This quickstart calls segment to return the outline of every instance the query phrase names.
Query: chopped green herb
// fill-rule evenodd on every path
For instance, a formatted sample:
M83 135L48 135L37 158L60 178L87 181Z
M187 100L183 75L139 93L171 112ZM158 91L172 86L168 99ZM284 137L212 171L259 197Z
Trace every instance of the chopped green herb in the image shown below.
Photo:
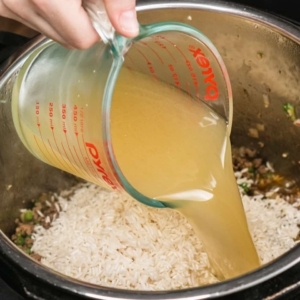
M248 193L250 191L249 187L247 183L243 183L238 185L243 189L245 193Z
M284 105L283 108L285 112L286 112L293 122L296 121L297 118L296 117L295 110L293 105L289 103L288 103Z
M21 214L20 218L22 222L29 222L33 220L34 215L32 211L30 210L29 210L25 211L25 212Z
M29 222L33 220L33 216L34 216L32 211L31 210L27 210L24 214L24 220L25 222Z
M25 238L22 236L18 236L15 242L17 245L22 246L25 244Z
M253 166L248 168L248 172L253 174L254 172L255 174L255 168Z

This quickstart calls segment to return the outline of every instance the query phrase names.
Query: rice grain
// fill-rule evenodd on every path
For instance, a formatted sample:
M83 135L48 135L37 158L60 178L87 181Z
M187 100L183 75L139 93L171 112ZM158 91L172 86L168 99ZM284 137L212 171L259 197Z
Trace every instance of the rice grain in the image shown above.
M185 218L176 211L169 209L157 209L145 206L130 198L104 189L93 184L87 183L82 185L69 196L68 190L64 192L70 200L58 195L60 211L58 216L48 230L37 224L33 236L34 242L32 251L42 256L42 264L64 274L80 280L108 287L142 290L160 290L179 289L209 284L217 282L209 265L207 254L204 250L202 244ZM285 200L278 197L274 199L264 199L264 194L250 197L240 188L250 230L262 264L268 263L293 247L299 231L300 213L297 208L300 204L298 199L293 205L288 204ZM251 180L241 179L243 171L236 174L238 183L246 182L251 185Z

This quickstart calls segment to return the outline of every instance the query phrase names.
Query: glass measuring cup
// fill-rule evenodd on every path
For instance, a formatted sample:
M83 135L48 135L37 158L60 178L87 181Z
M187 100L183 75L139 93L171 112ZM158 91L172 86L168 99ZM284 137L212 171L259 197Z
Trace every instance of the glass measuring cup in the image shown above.
M147 197L139 192L127 180L120 169L114 153L110 135L110 111L115 82L122 67L127 67L175 86L210 106L231 125L231 90L227 72L220 56L210 41L196 29L187 25L169 22L141 26L139 36L134 39L128 39L114 34L108 23L108 30L99 29L102 34L102 40L110 42L106 44L102 42L85 51L67 50L55 43L50 41L34 51L22 67L16 81L13 93L13 119L20 138L31 153L43 161L49 164L107 188L127 193L143 203L158 207L165 207L162 203ZM96 85L97 91L93 97L98 101L87 101L90 91L95 89ZM69 96L75 85L79 92L76 98ZM87 75L82 79L83 72ZM96 123L95 113L98 117Z

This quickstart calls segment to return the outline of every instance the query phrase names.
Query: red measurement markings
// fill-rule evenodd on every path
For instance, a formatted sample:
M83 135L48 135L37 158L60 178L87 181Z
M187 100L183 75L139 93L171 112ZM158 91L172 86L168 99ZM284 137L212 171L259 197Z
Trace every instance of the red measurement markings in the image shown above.
M187 67L190 72L193 72L193 68L191 62L192 61L186 60L186 62L185 62Z
M155 73L155 70L152 64L148 59L143 53L143 52L138 49L136 49L143 57L146 60L149 71L156 80L157 80L157 77Z
M80 130L83 135L84 133L84 120L83 122L84 118L84 108L81 108L80 111Z
M93 174L93 169L89 169L91 168L89 167L91 164L91 163L86 161L89 160L85 157L81 149L79 141L78 134L76 137L77 141L77 145L79 149L81 157L82 157L84 161L87 168L87 174L90 176L95 176L95 174Z
M141 42L141 43L152 51L158 58L163 65L164 63L162 59L158 53L151 47L145 42Z
M60 156L63 160L64 164L61 165L64 165L66 171L67 169L68 171L68 166L67 162L61 152L59 147L58 146L56 138L54 132L54 127L50 129L52 129L52 134L56 147L57 150ZM52 145L51 144L49 140L48 141L49 145ZM56 153L52 150L53 152L54 154ZM52 148L52 146L51 146L51 150Z
M67 159L69 163L70 163L76 174L78 173L78 169L75 167L78 167L74 165L75 161L73 154L70 148L68 139L67 134L67 128L66 124L67 114L67 106L66 104L62 104L61 107L62 129L64 133L65 137L65 138L69 151L70 155L71 154L73 161L70 159L62 142L62 147L66 156Z
M197 75L194 71L191 63L189 60L186 60L186 64L190 72L191 77L193 84L194 85L196 89L197 95L197 97L199 93L198 88L199 84Z
M39 118L40 112L40 103L37 101L35 105L35 111L37 126L40 127L40 122Z
M86 156L84 156L81 150L79 141L77 135L77 141L79 149L80 149L81 155L84 159L86 165L87 165L89 172L93 178L94 177L96 180L97 178L101 180L100 176L99 175L94 168L92 163L89 157L86 147L84 146ZM81 108L80 111L80 129L82 138L83 146L84 144L85 146L84 133L84 108Z
M73 108L73 126L74 132L77 137L78 134L78 129L77 125L78 117L78 109L77 105L74 105Z
M110 164L111 166L112 164L112 159L109 155L109 149L113 147L111 146L113 145L106 140L105 140L103 144L104 144L104 151L107 155L107 158ZM115 169L114 168L110 168L112 169L110 170L113 175L115 180L114 185L116 186L116 190L120 191L120 188L121 186L123 190L124 188L124 186L117 181L118 175ZM110 150L113 151L112 149Z
M83 178L87 179L86 176L88 176L89 178L90 174L85 170L84 166L81 161L77 153L75 146L73 146L74 150L75 153L78 160L79 161L82 168L81 170L86 174L82 176L85 177Z
M54 104L55 103L51 102L49 104L49 113L48 111L49 119L50 128L52 131L52 133L53 135L54 125L53 119L54 115ZM59 158L56 154L51 144L49 139L48 138L48 143L53 154L57 161L58 161L59 165L63 165L62 161Z
M190 77L194 86L195 86L196 94L196 96L199 98L200 97L199 92L199 83L197 75L194 71L191 61L187 60L185 62L187 67L190 72Z
M73 152L72 152L70 147L68 138L67 134L67 130L65 133L65 138L69 151L70 155L71 154L73 161L73 162L70 161L72 165L78 168L78 166L73 154ZM83 173L83 171L84 170L80 169L80 173ZM84 174L83 175L84 177Z
M190 90L190 86L189 82L186 82L186 90L189 96L191 96Z
M166 45L163 42L159 41L159 37L155 36L150 37L153 38L155 40L154 43L159 46L159 47L163 49L167 52L168 52L169 56L172 57L172 58L176 64L176 60L175 58L172 54L168 49Z
M35 141L40 151L44 157L47 157L42 150L37 140L35 135L33 135Z
M77 127L78 118L79 114L77 105L74 105L73 108L73 127L79 149L80 149L79 143L78 140L78 125ZM86 167L85 169L84 165L79 157L79 156L76 150L76 148L73 144L74 151L76 155L77 159L79 162L82 168L82 171L88 176L90 176L89 171L88 167L86 171ZM84 159L82 155L83 161Z
M71 161L69 157L63 144L63 142L61 142L62 147L67 159L67 160L70 164L70 165L73 169L75 173L76 176L78 172L77 170Z
M66 122L65 124L66 116L66 111L67 113L66 108L66 104L62 104L61 109L61 114L63 129L64 133L66 129Z
M85 150L87 156L85 157L85 161L88 165L90 170L93 175L93 177L96 179L100 179L98 180L102 181L102 179L100 175L96 170L94 167L94 165L90 159L89 155L88 154L86 146L85 148L84 146ZM86 144L83 134L82 136L82 141L84 145Z
M173 43L173 42L166 38L162 36L156 36L159 38L164 40L170 44L180 52L181 54L185 59L186 61L187 59L185 55L179 47L177 47L177 45Z
M198 46L198 48L194 47L196 46L190 45L189 50L192 54L198 66L203 70L202 73L204 76L204 83L206 86L205 94L204 96L204 100L211 101L217 100L219 96L219 92L218 85L214 78L215 78L215 75L210 62L209 60Z
M54 104L55 103L51 102L49 104L49 117L52 122L52 119L54 115Z
M107 172L104 167L100 158L99 152L94 144L90 143L85 143L85 145L89 152L93 160L93 164L96 166L97 170L97 172L101 175L101 179L107 183L112 189L116 190L117 188L113 181L107 173Z
M87 168L87 175L91 176L92 177L96 177L96 173L94 173L94 170L89 168L92 167L91 163L89 162L87 156L86 158L82 152L79 141L78 136L76 137L77 139L77 143L80 153L80 154L84 161Z
M127 52L125 56L126 62L125 68L126 67L132 74L133 72L132 68L135 69L134 67L131 67L127 65L129 60L130 62L133 66L135 65L134 61L131 56L130 56Z
M59 164L59 166L61 166L66 170L67 170L66 167L56 154L53 148L49 139L48 138L48 143L51 149L53 154L56 158Z
M195 86L196 95L199 99L199 83L197 75L194 71L193 68L191 61L187 59L187 58L183 51L178 47L173 42L166 38L162 36L157 36L158 39L160 39L164 40L175 48L176 48L184 59L185 64L187 67L190 73L190 77L192 81L194 86ZM190 91L189 94L191 95Z
M37 100L35 107L35 111L37 123L38 126L40 126L39 116L40 114L40 104Z
M45 149L46 149L46 152L43 152L42 152L44 156L48 163L53 164L52 158L53 158L49 151L48 147L45 144L42 134L41 130L41 126L39 116L40 116L40 112L41 106L40 108L40 104L37 100L35 107L35 111L37 124L40 136L40 138L42 142ZM47 151L48 155L44 155Z
M200 97L199 92L199 83L197 75L195 72L191 72L191 77L193 84L195 86L196 92L196 96L199 98Z
M177 87L178 89L180 85L179 77L175 70L174 66L171 64L168 65L170 71L171 71L172 76L174 83Z
M87 167L88 172L90 175L91 176L96 178L97 177L97 173L93 170L92 165L88 158L88 156L83 156L85 155L82 152L79 141L78 134L77 137L77 144L80 151L82 157ZM83 146L84 144L84 137L83 139L84 131L84 108L82 107L81 106L79 115L80 117L80 132L82 136L83 142ZM87 155L87 153L85 154Z
M129 59L129 60L132 64L133 66L135 64L134 61L128 53L125 55L126 60Z

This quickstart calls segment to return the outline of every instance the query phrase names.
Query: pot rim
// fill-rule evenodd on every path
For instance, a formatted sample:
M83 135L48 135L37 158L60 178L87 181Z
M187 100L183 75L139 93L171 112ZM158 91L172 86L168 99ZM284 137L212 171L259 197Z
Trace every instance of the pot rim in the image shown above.
M103 299L107 300L112 299L181 299L194 300L216 298L234 293L254 286L274 277L292 267L300 261L300 243L292 249L272 262L252 272L237 278L206 286L180 290L168 291L145 291L125 290L107 287L103 287L79 281L60 274L47 268L36 262L28 256L23 254L8 238L0 229L0 252L11 260L11 263L33 276L37 279L59 287L71 293L81 296L88 297L94 299ZM249 19L257 22L271 28L297 43L300 44L300 31L298 27L287 21L279 17L254 9L240 5L213 0L208 3L204 0L171 0L165 3L160 3L158 0L142 1L137 2L137 10L140 12L151 10L174 8L189 9L196 9L204 11L211 11ZM48 40L43 37L39 36L23 47L2 65L0 69L0 89L3 88L4 83L18 70L30 52Z

